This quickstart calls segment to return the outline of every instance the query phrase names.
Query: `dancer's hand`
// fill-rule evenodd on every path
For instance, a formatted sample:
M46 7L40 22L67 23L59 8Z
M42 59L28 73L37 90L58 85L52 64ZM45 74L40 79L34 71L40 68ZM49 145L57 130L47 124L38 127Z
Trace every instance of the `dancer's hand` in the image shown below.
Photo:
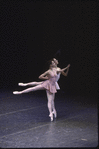
M18 83L19 86L27 86L27 84L25 83Z
M68 69L70 66L70 64L68 64Z

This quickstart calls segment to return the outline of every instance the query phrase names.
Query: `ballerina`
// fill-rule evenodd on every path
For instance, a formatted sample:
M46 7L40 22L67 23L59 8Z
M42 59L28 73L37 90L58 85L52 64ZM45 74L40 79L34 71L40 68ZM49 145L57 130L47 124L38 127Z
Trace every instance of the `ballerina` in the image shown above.
M56 81L58 82L58 81L60 78L60 74L64 75L65 76L69 75L68 74L69 69L70 65L69 63L68 66L63 69L62 70L62 71L57 74L57 75ZM38 85L42 83L43 83L43 81L39 82L37 82L33 81L35 82L23 83L18 83L19 86L29 86L29 85L33 86ZM52 112L53 110L52 114L53 112L55 119L57 117L57 113L55 107L54 101L55 97L55 93L53 96L53 99L51 103L52 105ZM62 69L56 66L59 64L59 63L57 59L53 58L54 63L55 61L55 67L54 65L53 69L60 70ZM48 91L47 96L49 100L50 97L48 96L52 96L48 94L50 93ZM68 70L65 72L63 71ZM57 85L57 83L55 84Z
M28 85L34 85L36 83L37 86L33 87L20 91L14 91L13 94L18 94L27 93L33 91L39 90L43 90L45 89L47 94L48 102L49 116L51 119L52 122L53 120L53 113L56 118L57 115L54 104L55 93L56 93L58 89L60 89L58 84L57 81L57 75L64 70L59 69L61 70L57 70L55 69L56 65L54 61L51 61L50 65L50 69L38 77L41 79L43 79L47 81L37 82L32 82L28 83ZM26 86L27 84L19 83L20 86Z

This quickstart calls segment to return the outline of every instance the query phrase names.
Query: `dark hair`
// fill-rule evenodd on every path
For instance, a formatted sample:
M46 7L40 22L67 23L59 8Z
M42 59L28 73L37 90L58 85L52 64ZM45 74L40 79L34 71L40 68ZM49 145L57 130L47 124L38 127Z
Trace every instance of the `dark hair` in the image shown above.
M51 59L47 61L48 68L52 63L53 59Z
M51 63L52 65L52 60L54 59L52 59L45 61L45 62L43 66L43 70L42 73L46 70L47 71L50 67Z

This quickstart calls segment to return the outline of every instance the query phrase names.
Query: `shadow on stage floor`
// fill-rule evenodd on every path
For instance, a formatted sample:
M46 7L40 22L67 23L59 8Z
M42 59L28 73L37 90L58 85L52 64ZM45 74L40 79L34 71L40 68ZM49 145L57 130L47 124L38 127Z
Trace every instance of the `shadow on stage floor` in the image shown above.
M98 143L98 116L97 103L95 102L90 102L90 100L86 98L81 96L77 96L73 97L68 95L57 93L56 96L55 100L55 104L57 112L57 118L52 122L50 122L50 118L48 116L49 114L47 106L47 101L46 92L44 91L36 91L35 93L31 93L19 95L14 95L13 96L12 91L2 91L1 89L0 98L0 147L3 148L27 148L32 147L30 148L39 147L97 147Z

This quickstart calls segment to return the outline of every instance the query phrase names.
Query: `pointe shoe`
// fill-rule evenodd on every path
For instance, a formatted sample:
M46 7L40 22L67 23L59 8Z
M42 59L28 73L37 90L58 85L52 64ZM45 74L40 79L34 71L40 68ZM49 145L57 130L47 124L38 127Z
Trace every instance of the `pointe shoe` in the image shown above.
M14 91L13 94L22 94L18 91Z
M18 83L19 86L26 86L26 84L24 83Z
M55 118L57 117L57 113L55 109L52 113L53 113Z
M53 114L52 112L49 116L51 119L52 122L53 120Z

